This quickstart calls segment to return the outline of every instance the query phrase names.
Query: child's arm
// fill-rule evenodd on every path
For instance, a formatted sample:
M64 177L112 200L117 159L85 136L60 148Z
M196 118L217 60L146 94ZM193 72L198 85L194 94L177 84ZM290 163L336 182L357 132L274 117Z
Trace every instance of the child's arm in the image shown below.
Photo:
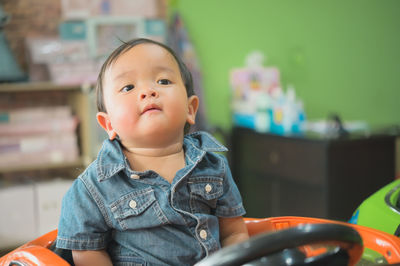
M240 217L228 218L224 218L220 217L219 220L220 237L221 245L222 247L241 242L246 240L249 238L247 228L244 222L243 217L239 216Z
M74 263L77 266L85 265L108 266L112 266L112 262L108 254L105 250L90 250L86 251L74 250L72 252Z

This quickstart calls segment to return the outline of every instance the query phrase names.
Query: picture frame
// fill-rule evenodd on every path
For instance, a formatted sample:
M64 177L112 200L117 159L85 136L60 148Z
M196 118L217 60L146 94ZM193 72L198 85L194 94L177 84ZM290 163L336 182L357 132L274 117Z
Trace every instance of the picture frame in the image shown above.
M95 16L137 16L149 18L160 18L165 17L165 0L93 0L87 1L75 0L61 0L61 14L64 21L83 20Z
M108 55L124 41L132 40L133 38L146 37L145 19L140 17L109 16L96 16L98 17L93 17L86 20L87 39L90 55L94 58L102 58Z

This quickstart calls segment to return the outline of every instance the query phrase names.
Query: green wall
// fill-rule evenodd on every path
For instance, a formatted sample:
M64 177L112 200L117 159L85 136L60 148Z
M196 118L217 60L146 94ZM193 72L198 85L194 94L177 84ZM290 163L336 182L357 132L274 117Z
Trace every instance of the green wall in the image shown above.
M346 120L365 120L373 126L387 126L400 123L400 0L368 0L362 1L334 0L330 1L314 0L294 1L282 0L176 0L170 2L171 8L179 11L196 49L202 69L205 89L205 100L209 119L212 124L228 128L231 124L229 74L230 68L243 66L245 57L252 50L262 50L268 58L267 65L275 65L281 70L283 88L293 83L297 94L304 102L308 119L326 118L332 112L338 113Z

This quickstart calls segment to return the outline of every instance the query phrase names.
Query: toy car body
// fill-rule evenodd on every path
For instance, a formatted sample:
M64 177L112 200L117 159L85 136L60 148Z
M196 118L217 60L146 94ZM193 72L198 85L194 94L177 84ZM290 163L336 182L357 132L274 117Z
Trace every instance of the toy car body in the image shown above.
M366 199L356 210L349 222L351 223L357 224L376 229L395 235L400 236L400 178L390 183L379 190Z
M303 217L295 217L289 216L287 217L278 217L261 219L247 218L245 220L250 236L255 236L264 233L269 233L283 231L288 228L293 228L301 224L340 224L354 229L358 232L362 239L363 245L361 248L356 249L356 256L353 260L359 261L362 251L362 247L370 249L380 254L383 262L391 264L400 263L400 238L390 234L374 229L359 225L323 219ZM17 265L55 265L66 266L73 262L70 254L61 254L55 247L55 241L57 234L57 230L54 230L22 246L0 258L0 266ZM309 256L315 255L315 249L306 249L306 255ZM354 265L354 263L349 263L349 265ZM370 260L367 256L365 259Z

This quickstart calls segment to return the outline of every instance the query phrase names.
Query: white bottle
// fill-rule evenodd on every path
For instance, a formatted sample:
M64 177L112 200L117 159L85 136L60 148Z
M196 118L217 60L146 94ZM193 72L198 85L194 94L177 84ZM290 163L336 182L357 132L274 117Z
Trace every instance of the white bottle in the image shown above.
M264 92L260 92L256 105L255 124L255 130L259 132L265 133L270 131L271 119L269 109L271 109L271 99L268 93Z
M296 122L297 118L296 111L296 97L295 92L293 87L289 87L286 93L286 96L284 100L283 109L283 118L282 123L284 134L288 134L293 133L292 131L293 126Z

